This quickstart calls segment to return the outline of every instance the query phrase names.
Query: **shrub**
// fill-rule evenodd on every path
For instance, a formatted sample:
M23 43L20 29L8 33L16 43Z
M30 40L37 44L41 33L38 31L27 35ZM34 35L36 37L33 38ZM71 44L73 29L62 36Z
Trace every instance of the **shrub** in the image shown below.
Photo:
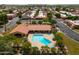
M44 22L42 21L38 21L38 24L42 24Z
M56 24L57 23L56 20L51 19L48 21L52 24Z
M68 16L68 18L66 19L75 20L79 18L78 16L77 16Z
M3 25L4 24L1 20L0 23L0 25Z
M17 21L16 24L21 24L21 22L19 21Z
M36 21L32 21L32 24L36 24Z
M0 24L0 28L3 28L2 24L1 26Z
M58 13L57 13L54 15L58 18L60 18L62 16Z

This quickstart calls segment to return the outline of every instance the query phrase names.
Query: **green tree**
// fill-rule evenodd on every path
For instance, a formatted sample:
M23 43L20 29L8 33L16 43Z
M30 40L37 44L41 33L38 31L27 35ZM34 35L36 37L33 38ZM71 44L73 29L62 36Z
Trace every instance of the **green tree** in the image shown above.
M21 22L19 21L17 21L16 24L21 24Z
M61 32L57 32L55 35L56 45L60 47L59 50L60 51L64 51L64 47L63 38L64 37L62 33Z
M42 21L38 21L38 24L42 24L44 22Z
M11 35L6 35L2 37L0 37L0 52L4 52L5 55L5 52L8 52L12 54L13 50L12 46L11 45L13 40L16 39L15 36Z
M53 13L49 12L47 14L47 19L50 24L56 24L56 20L53 20L52 18L52 14Z
M77 16L68 16L68 19L72 20L76 20L79 19L79 17Z
M14 53L15 54L21 54L21 50L24 42L25 41L19 38L16 39L12 41L12 45Z
M22 12L20 12L16 15L20 18L22 18Z
M38 15L40 10L38 8L34 16L35 17Z
M51 52L54 56L56 53L56 49L55 48L51 48Z
M58 18L60 18L62 16L58 13L57 13L54 15Z
M2 21L5 27L4 29L6 32L6 24L8 21L7 15L6 14L2 12L1 14L0 12L0 21Z
M56 7L55 10L56 11L60 12L58 11L60 11L60 7Z
M50 52L50 48L47 46L42 46L41 48L42 54L49 54Z
M57 23L56 20L51 19L50 21L49 19L50 24L56 24Z
M13 9L9 9L8 11L9 13L13 13Z
M57 41L56 45L60 47L61 47L63 43L62 40L57 40Z
M51 20L52 18L52 13L50 12L48 12L47 15L48 20Z
M36 24L36 21L32 21L32 24Z
M62 10L65 11L66 11L66 7L63 7Z
M30 42L24 42L22 46L23 55L24 54L28 54L26 55L31 54L31 46Z
M40 53L39 49L37 48L39 47L32 47L32 54L35 55L39 55Z

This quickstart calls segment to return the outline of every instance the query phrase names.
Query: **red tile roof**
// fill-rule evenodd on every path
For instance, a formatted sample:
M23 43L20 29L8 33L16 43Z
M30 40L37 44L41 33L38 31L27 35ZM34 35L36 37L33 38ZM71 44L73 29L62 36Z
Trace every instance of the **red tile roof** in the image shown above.
M51 26L49 25L29 25L28 27L29 31L50 31L51 30Z
M28 33L28 29L26 25L25 24L21 24L19 25L10 32L12 33L19 32L20 33L27 34Z
M50 26L52 25L31 25L21 24L19 25L9 33L13 33L20 32L18 33L28 34L29 31L50 31L52 27Z

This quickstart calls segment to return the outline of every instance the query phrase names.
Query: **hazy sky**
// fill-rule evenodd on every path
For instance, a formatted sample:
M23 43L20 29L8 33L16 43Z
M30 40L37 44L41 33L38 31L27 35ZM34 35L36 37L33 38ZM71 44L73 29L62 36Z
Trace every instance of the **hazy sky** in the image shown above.
M0 0L0 4L77 4L75 3L79 4L79 0Z

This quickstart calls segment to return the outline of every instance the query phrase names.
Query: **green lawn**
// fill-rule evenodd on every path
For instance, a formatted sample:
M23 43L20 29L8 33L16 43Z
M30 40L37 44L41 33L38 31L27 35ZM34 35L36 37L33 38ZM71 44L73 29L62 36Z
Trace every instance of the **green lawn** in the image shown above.
M63 34L63 41L64 43L67 47L69 51L69 54L72 55L79 55L79 43L66 36Z

